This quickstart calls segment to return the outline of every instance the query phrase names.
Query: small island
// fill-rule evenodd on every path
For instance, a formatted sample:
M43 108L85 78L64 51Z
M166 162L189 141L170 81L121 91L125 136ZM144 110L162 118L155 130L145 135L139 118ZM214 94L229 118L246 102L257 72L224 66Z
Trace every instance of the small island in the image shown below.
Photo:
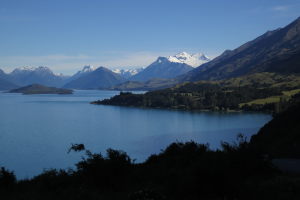
M67 89L58 88L54 87L49 87L37 84L32 84L27 86L15 89L8 91L8 93L21 93L25 95L38 94L73 94L73 90Z

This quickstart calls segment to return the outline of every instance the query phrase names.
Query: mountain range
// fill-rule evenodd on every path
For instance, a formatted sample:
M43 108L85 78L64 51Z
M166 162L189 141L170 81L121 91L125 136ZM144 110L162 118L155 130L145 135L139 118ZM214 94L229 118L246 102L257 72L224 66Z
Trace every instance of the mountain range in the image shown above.
M41 67L22 67L14 69L11 73L7 74L0 70L0 88L1 90L5 90L15 88L19 86L23 86L32 84L37 83L50 86L54 86L54 87L63 85L65 81L69 78L68 76L58 75L54 74L48 67L39 66Z
M170 87L183 82L191 82L203 80L224 80L237 77L245 77L255 75L252 77L261 77L259 76L255 76L256 73L267 72L285 75L294 74L300 74L300 17L285 27L270 31L269 31L253 40L248 42L233 50L227 50L219 56L212 60L202 65L174 78L168 80L167 82L165 79L161 80L156 80L154 84L151 82L147 82L147 84L134 82L127 82L117 86L113 89L120 89L127 88L128 90L143 89L143 87L148 90L153 90Z
M159 79L172 78L185 73L193 69L193 66L199 65L208 61L210 59L201 53L191 55L185 52L183 52L173 56L165 57L160 57L146 68L116 69L112 70L102 67L96 68L90 65L84 66L82 70L79 71L72 76L67 76L55 74L47 67L39 66L41 67L23 67L17 68L8 74L4 73L1 69L0 74L0 89L2 90L15 88L19 86L25 86L33 84L40 84L49 86L70 88L77 89L99 89L110 88L114 86L125 82L129 80L132 81L138 81L152 83L158 80L148 82L151 79Z
M7 79L16 84L16 85L23 86L32 84L37 83L50 86L60 86L64 84L64 83L68 78L67 76L59 75L54 74L48 67L39 66L41 67L25 67L17 68L7 75Z
M81 89L105 89L111 87L111 86L119 84L126 81L127 80L120 75L116 73L115 73L108 69L104 67L100 67L96 69L91 71L84 68L82 72L78 72L77 74L78 78L72 80L63 86L64 88Z
M7 74L0 70L0 89L10 89L19 86L23 86L36 83L49 86L82 89L129 88L133 90L135 85L140 89L144 86L149 89L169 87L175 84L188 81L211 80L220 80L249 75L262 72L269 72L283 74L300 73L300 17L285 27L269 31L255 39L244 44L233 50L227 50L215 59L211 60L202 53L190 54L183 52L173 56L163 57L158 57L155 61L145 68L131 69L118 69L110 70L104 67L95 68L88 65L70 77L54 74L48 67L26 67L18 68ZM117 85L121 87L114 87Z

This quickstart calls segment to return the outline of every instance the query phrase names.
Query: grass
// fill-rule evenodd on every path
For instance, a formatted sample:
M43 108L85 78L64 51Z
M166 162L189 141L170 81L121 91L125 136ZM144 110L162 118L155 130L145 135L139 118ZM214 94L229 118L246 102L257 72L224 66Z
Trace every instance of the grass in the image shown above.
M300 89L294 89L296 90L284 91L282 92L283 94L289 96L290 97L300 92Z
M286 91L282 91L282 94L284 95L278 96L273 96L262 99L258 99L248 102L239 104L239 107L241 107L247 104L249 105L256 104L263 105L261 104L275 103L279 102L281 98L282 99L289 100L291 97L292 96L300 92L300 89L296 89L294 90Z

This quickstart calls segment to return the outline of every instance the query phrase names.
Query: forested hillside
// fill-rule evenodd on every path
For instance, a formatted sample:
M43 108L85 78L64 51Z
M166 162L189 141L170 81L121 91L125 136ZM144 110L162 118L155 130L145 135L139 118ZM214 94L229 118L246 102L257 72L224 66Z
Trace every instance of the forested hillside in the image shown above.
M293 99L293 95L300 92L300 78L297 76L291 76L277 75L273 73L261 73L240 78L235 78L223 81L205 81L185 83L169 89L148 92L144 94L134 94L127 92L121 92L121 94L106 100L91 102L94 104L115 105L141 107L175 109L198 110L222 110L226 111L231 110L264 111L279 112L285 109L288 105L289 101ZM261 100L257 102L252 102L255 100ZM265 81L260 81L262 79Z

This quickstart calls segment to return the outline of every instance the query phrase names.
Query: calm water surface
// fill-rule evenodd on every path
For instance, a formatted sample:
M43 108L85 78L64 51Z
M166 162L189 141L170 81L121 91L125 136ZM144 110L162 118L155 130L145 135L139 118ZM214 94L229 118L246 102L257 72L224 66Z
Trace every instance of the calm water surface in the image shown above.
M211 148L219 148L221 141L233 142L239 132L249 137L254 133L264 124L271 119L271 115L252 113L226 113L204 112L192 113L192 112L131 108L112 106L90 105L90 101L111 97L119 92L113 91L75 91L74 95L28 95L0 93L0 165L14 171L18 178L29 178L49 168L64 168L73 167L75 163L81 159L82 153L66 153L72 143L84 143L86 147L94 152L104 152L108 148L120 149L125 151L133 158L142 161L150 155L158 152L172 142L177 141L188 141L192 140L202 143L209 143Z

